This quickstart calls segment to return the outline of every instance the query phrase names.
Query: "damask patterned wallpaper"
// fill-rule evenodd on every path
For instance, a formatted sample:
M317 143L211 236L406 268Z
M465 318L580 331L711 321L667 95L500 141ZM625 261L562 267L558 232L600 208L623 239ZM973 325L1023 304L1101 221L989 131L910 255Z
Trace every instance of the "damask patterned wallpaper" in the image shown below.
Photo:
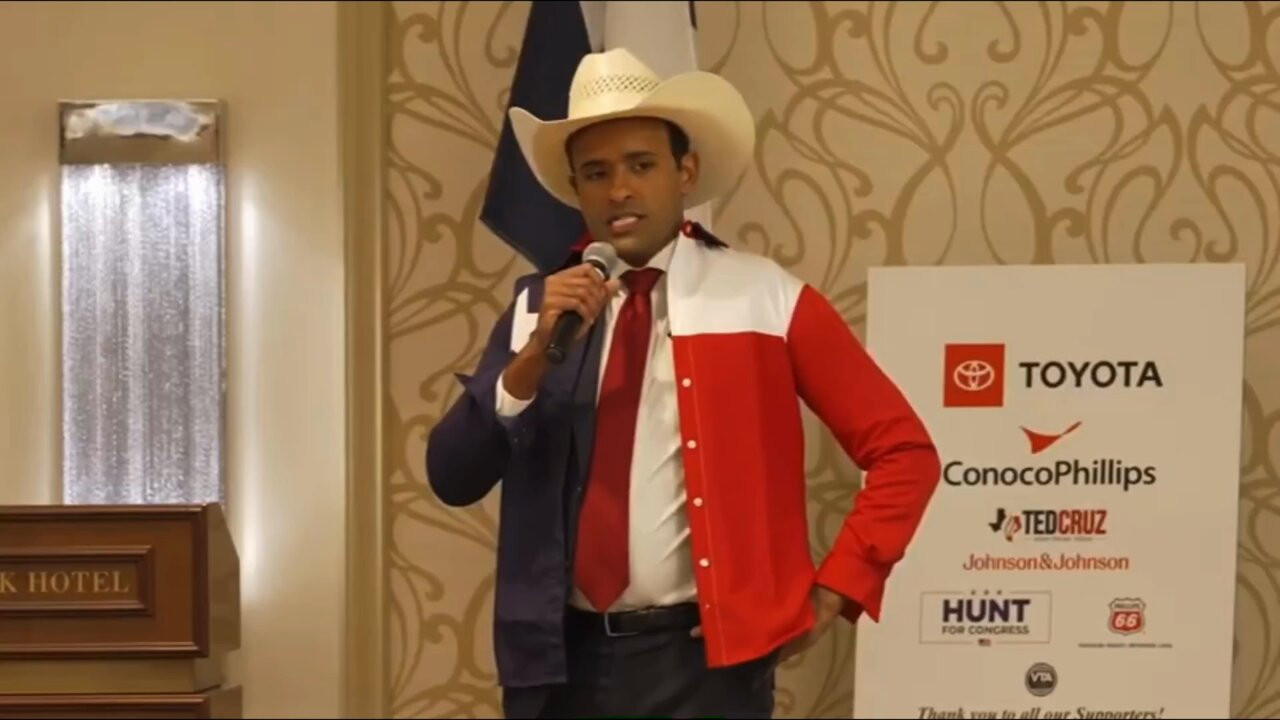
M727 242L772 256L829 295L860 334L865 316L867 267L890 264L1090 263L1245 261L1249 278L1234 710L1236 717L1280 717L1280 3L813 3L705 2L698 5L702 62L742 87L759 121L754 167L715 213L715 229ZM452 375L473 367L493 321L509 299L511 279L530 268L476 221L528 7L526 3L394 2L389 26L386 278L388 379L387 482L389 709L396 717L490 717L501 710L489 643L497 494L470 510L451 510L436 502L426 487L422 462L426 433L460 390ZM851 706L853 631L844 626L781 671L778 716L848 716ZM857 473L830 438L810 417L809 470L815 553L824 554L858 485Z

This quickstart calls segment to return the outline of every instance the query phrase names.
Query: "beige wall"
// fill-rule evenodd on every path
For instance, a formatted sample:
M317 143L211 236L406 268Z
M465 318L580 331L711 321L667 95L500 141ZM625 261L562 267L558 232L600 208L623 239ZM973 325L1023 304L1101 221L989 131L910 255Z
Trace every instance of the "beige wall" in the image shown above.
M344 567L344 264L338 158L336 25L334 3L40 3L0 3L0 503L55 501L58 480L56 184L57 180L55 102L63 98L134 97L212 97L226 100L229 110L228 328L229 332L229 513L243 568L243 647L232 668L245 686L245 716L339 715Z
M1241 260L1250 276L1233 717L1280 717L1280 676L1273 672L1280 633L1280 518L1273 496L1280 485L1280 303L1280 195L1273 177L1280 155L1274 102L1267 106L1280 50L1280 16L1249 15L1243 4L817 3L702 2L697 10L703 63L742 87L759 123L756 161L737 191L717 208L715 229L729 243L769 254L831 296L854 329L864 332L866 268L886 264L954 265L1005 262L1085 263ZM529 266L475 221L529 4L395 2L389 34L391 72L386 234L387 346L386 483L389 710L401 717L467 717L497 712L490 632L497 495L465 511L443 507L427 490L422 463L425 434L459 392L451 373L470 370L497 314L510 298L510 279ZM850 716L854 633L843 627L781 670L778 716ZM827 432L810 424L810 507L816 551L828 548L858 481Z

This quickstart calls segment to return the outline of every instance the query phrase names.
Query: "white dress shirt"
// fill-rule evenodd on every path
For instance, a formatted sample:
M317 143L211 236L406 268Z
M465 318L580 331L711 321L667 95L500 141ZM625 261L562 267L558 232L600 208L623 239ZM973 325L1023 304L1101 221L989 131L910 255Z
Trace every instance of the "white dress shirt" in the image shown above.
M675 245L671 242L647 264L665 271L651 293L654 322L636 426L630 485L630 585L610 609L614 611L668 605L695 600L696 595L689 537L673 356L666 302L666 270ZM615 320L627 295L625 283L597 320L604 323L605 339L597 382L597 395L607 365ZM534 399L520 401L506 392L501 376L497 382L497 412L500 418L512 418L525 410ZM569 602L585 610L593 607L576 587ZM579 538L578 542L591 542L591 538ZM624 265L617 276L630 267Z

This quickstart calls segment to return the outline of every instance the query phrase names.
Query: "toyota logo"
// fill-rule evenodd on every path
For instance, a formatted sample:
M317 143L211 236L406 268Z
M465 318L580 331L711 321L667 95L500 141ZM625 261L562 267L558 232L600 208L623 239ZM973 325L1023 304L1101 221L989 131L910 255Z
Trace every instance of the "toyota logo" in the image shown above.
M955 367L952 375L953 381L957 387L966 391L973 392L981 391L991 386L995 378L995 369L988 363L981 360L966 360Z

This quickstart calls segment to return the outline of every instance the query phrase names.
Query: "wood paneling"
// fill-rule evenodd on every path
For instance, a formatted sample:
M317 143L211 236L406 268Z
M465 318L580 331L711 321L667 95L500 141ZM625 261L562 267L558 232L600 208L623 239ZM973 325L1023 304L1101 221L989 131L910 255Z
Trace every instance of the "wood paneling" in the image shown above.
M200 505L64 506L0 507L0 717L237 717L240 712L240 688L222 689L224 654L240 646L239 561L219 504Z
M210 655L213 620L233 623L238 637L238 583L227 579L238 575L219 506L53 506L0 508L0 658L71 657L202 657ZM211 617L211 599L231 608ZM219 580L211 580L211 569L217 569Z
M0 547L0 619L28 616L89 616L100 614L145 616L154 613L154 552L151 546L128 547L56 547L38 548Z
M0 718L222 718L241 716L242 696L241 689L237 686L198 694L161 694L139 695L109 694L97 695L0 695Z

